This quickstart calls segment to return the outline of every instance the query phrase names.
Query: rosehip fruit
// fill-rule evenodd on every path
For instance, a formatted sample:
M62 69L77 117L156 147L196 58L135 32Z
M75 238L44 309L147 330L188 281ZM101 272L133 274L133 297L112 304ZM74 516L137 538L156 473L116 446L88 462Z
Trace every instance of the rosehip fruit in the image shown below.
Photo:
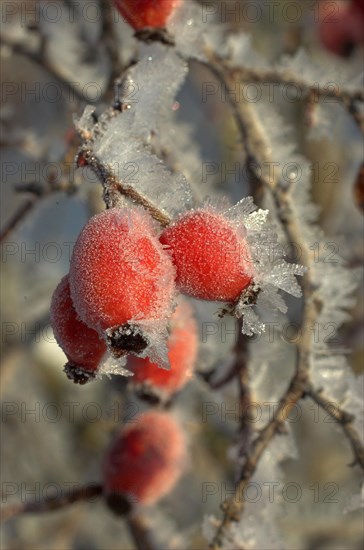
M332 2L325 2L320 5L320 10L321 22L319 28L319 34L321 42L328 50L337 55L344 57L348 57L352 52L356 46L364 41L364 23L363 6L358 3L350 3L346 1L344 2L335 2L335 12L332 12Z
M198 333L197 324L191 307L188 303L188 301L181 301L170 319L170 335L168 341L168 355L170 366L170 370L164 370L160 368L148 358L142 358L134 356L129 356L127 367L135 376L130 377L128 383L135 389L139 396L149 401L156 402L168 398L183 387L192 376L197 355L198 337Z
M178 424L166 413L153 411L144 414L122 429L107 452L103 464L103 486L105 496L110 507L117 513L127 513L134 504L150 505L156 502L172 490L182 472L185 459L186 445L183 433Z
M222 301L235 301L252 280L252 263L244 233L244 228L236 226L221 214L212 208L203 208L184 214L165 229L160 238L161 243L168 247L174 264L176 268L176 283L181 291L200 299Z
M181 4L181 0L114 0L116 7L122 16L135 30L139 30L147 28L164 28L166 25L169 18L177 7Z
M53 293L50 312L51 316L51 323L57 343L62 348L68 359L65 369L66 375L76 383L82 384L86 383L89 379L94 377L102 357L106 351L106 345L105 341L101 339L96 331L90 328L80 320L73 305L70 293L69 280L68 274L61 281Z
M138 327L137 322L148 321L159 321L170 317L175 287L174 278L175 274L171 259L158 240L157 232L153 219L141 208L114 208L106 210L90 219L77 239L72 256L70 270L70 283L72 299L80 318L89 326L101 333L106 332L109 344L115 355L125 355L128 351L138 353L144 350L148 344L147 338Z

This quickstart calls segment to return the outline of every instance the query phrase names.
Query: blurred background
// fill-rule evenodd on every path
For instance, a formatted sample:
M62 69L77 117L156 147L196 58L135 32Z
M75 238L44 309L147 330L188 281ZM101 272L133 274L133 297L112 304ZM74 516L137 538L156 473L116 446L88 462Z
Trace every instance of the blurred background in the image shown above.
M74 131L73 116L80 116L86 104L94 104L100 113L113 100L113 80L138 54L138 44L130 28L107 1L28 2L2 1L1 56L2 78L1 119L2 172L1 195L2 266L1 295L2 505L42 498L76 485L99 481L102 456L116 428L147 407L126 389L124 378L115 377L79 387L69 382L62 370L66 358L55 342L49 323L49 305L53 290L68 269L73 245L88 218L104 208L100 185L86 168L75 171L74 159L79 143ZM259 493L252 491L245 513L244 527L249 548L330 549L359 550L362 540L362 509L358 509L360 469L348 466L353 457L340 429L310 402L299 403L298 417L288 421L288 434L277 436L254 477ZM185 475L171 495L145 513L159 548L206 548L201 528L209 513L219 517L219 506L233 486L236 434L239 423L235 382L213 392L198 374L175 400L172 412L183 425L189 437L189 460ZM363 183L358 180L362 159L362 136L356 124L339 105L323 105L329 110L326 132L320 133L324 121L314 124L303 101L289 102L276 91L273 105L294 128L301 153L314 164L312 194L320 209L320 223L351 267L363 265L362 229ZM362 37L339 30L335 44L327 40L320 13L324 2L201 2L216 12L216 22L227 25L231 33L249 32L254 50L272 66L283 55L294 56L303 46L318 64L358 78L363 68ZM227 104L217 95L202 101L201 84L212 77L206 68L193 60L187 80L177 98L180 121L189 126L203 163L183 167L203 196L215 197L228 196L232 203L249 194L249 183L242 171L205 174L207 163L230 167L240 161L240 146ZM101 500L78 503L58 512L14 518L1 528L1 547L5 550L31 549L78 550L135 548L123 521L113 516ZM250 344L252 389L257 408L257 429L270 416L270 404L277 403L293 371L295 349L290 339L265 335ZM200 345L197 369L202 374L216 367L223 373L232 360L237 331L233 319L216 317L219 304L193 302L198 320ZM350 366L357 376L363 372L363 295L359 290L352 317L339 334L340 346L348 350ZM297 322L300 305L296 299L289 301L290 321ZM335 7L345 3L329 2Z

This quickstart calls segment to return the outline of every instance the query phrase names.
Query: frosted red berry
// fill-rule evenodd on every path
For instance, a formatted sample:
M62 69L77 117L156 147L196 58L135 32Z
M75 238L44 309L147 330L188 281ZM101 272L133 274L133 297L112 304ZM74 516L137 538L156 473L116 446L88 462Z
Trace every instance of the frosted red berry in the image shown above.
M115 511L125 511L125 503L148 505L156 502L172 490L182 472L185 459L186 445L184 435L180 427L168 413L151 411L142 415L123 428L114 441L105 456L103 467L103 483L104 493L109 504Z
M90 328L80 320L73 305L70 293L69 278L67 274L61 281L55 290L52 297L50 313L51 317L51 323L56 340L67 356L68 362L65 367L65 372L74 382L83 384L95 375L102 357L106 351L106 345L105 341L101 339L96 331Z
M160 241L167 246L176 269L176 279L177 285L181 291L200 299L222 301L235 301L252 280L252 263L245 237L243 227L237 227L220 213L212 208L204 208L188 212L167 227L161 236Z
M194 317L192 308L186 300L181 300L170 320L170 335L168 341L168 356L170 364L170 370L165 370L160 368L148 358L143 358L135 356L129 356L127 367L130 371L134 373L134 376L129 378L129 383L131 387L135 388L138 394L148 400L157 401L167 399L182 388L189 380L192 377L197 355L198 343L198 329L196 321Z
M114 344L118 347L127 351L131 341L134 347L131 351L145 350L146 344L143 340L143 335L130 325L130 321L144 320L155 321L167 318L171 312L175 287L174 278L175 274L171 259L158 240L157 230L151 217L142 208L115 208L104 211L90 219L82 231L75 245L70 265L70 283L72 298L78 314L85 323L101 333L108 329L115 329Z
M140 30L146 28L162 28L166 26L169 18L178 6L181 4L182 0L114 0L115 5L122 16L135 30Z
M349 56L358 45L364 42L364 21L363 2L337 2L334 4L328 1L320 3L320 17L319 34L321 42L328 50L337 55L344 57Z

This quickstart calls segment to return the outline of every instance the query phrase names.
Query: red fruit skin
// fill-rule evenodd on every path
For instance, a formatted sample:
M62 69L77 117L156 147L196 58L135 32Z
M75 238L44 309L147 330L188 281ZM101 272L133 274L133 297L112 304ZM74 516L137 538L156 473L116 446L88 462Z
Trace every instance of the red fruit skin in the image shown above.
M151 505L170 492L181 475L185 461L186 445L182 430L168 413L151 411L142 415L121 430L107 452L103 464L103 487L106 498L116 494L126 498L133 504Z
M322 43L326 49L339 56L348 57L357 45L363 43L364 39L364 8L363 3L338 2L334 4L331 2L323 3L320 6L320 15L319 36ZM334 5L335 11L331 12Z
M101 359L106 351L106 345L105 341L101 339L96 331L90 328L80 320L73 305L70 292L69 277L67 274L61 281L55 290L52 297L50 313L51 323L57 343L62 348L68 359L69 363L68 369L73 368L92 374L97 370Z
M122 325L131 320L138 319L155 320L167 318L171 314L172 301L175 289L174 277L175 273L170 258L159 242L154 223L151 217L142 208L111 208L91 218L82 231L75 245L70 266L70 283L72 299L80 318L89 326L101 333L108 328Z
M135 30L140 30L146 28L164 28L166 25L169 18L177 7L181 4L182 0L114 0L115 5L122 16Z
M168 341L168 355L171 368L169 371L160 368L148 358L143 358L135 356L129 356L127 368L135 374L129 379L130 386L147 393L151 392L157 396L164 398L171 396L182 388L192 376L197 356L198 344L198 328L191 306L185 301L181 301L177 307L171 318L170 325L170 335Z
M244 235L221 214L211 209L206 208L188 212L165 229L160 238L161 243L167 246L176 269L176 284L182 292L204 300L229 301L235 301L252 280L252 263Z

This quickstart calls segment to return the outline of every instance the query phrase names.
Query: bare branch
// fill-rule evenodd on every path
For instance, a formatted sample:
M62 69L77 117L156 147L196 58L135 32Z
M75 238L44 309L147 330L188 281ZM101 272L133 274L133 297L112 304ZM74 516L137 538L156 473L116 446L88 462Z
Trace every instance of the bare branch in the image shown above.
M314 389L314 387L310 383L306 389L306 394L323 409L342 427L346 437L350 443L354 456L354 460L353 465L358 464L364 470L364 448L359 434L352 424L355 417L334 403L320 391Z
M109 167L105 165L96 157L91 150L86 148L80 151L80 155L85 163L93 170L103 185L104 189L104 199L105 203L108 208L116 207L120 202L120 196L125 196L133 202L147 209L152 217L161 224L162 227L166 227L171 221L170 217L166 213L161 210L147 198L132 187L123 182L118 180Z
M68 506L74 503L91 499L101 496L102 492L102 486L97 483L70 490L68 493L60 495L57 494L55 498L48 497L32 502L20 502L22 503L6 506L1 509L1 521L2 523L20 515L29 514L35 514L54 511Z
M141 515L134 512L129 515L126 520L126 524L133 539L137 550L157 550L156 546L153 542L151 537L151 533L148 527L145 519Z

